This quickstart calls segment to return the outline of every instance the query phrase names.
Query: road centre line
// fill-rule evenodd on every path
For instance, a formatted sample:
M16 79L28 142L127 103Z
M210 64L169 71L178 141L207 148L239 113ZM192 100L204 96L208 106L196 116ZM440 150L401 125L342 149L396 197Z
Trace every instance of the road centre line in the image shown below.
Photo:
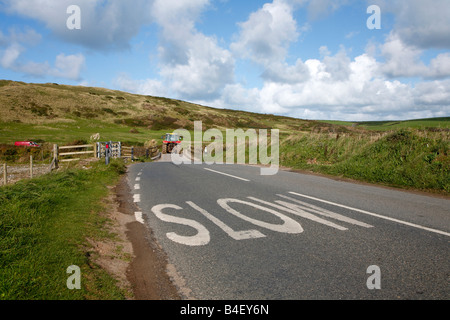
M347 206L336 203L305 195L294 192L288 192L291 194L306 198L324 203L330 204L339 207L343 208L362 213L368 215L376 217L382 219L394 222L412 227L420 229L447 236L450 236L450 233L439 230L426 227L415 224L401 220L385 216L367 211Z
M203 168L206 170L216 173L227 176L240 180L248 182L250 182L250 180L243 178L232 175L218 171L207 168Z

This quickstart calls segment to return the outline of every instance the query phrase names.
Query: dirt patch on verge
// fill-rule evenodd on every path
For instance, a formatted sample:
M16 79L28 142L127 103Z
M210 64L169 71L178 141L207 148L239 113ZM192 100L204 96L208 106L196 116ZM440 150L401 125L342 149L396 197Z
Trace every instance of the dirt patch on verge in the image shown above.
M129 252L132 257L127 263L126 270L122 267L110 270L125 281L125 287L129 286L133 293L133 299L140 300L180 300L181 297L167 272L167 268L168 262L164 252L157 243L148 227L135 219L134 214L137 210L135 205L132 201L126 175L123 175L118 185L114 188L116 209L114 210L111 218L121 226L116 231L125 245L123 248L125 252ZM130 249L125 249L128 244Z

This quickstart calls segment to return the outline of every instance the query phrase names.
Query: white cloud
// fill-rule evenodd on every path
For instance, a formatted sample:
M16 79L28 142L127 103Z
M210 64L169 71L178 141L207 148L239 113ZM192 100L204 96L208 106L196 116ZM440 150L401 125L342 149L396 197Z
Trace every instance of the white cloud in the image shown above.
M231 44L231 49L238 54L245 58L249 58L254 61L263 65L268 66L274 61L280 62L285 59L290 43L297 40L299 33L297 29L297 24L292 15L292 7L284 1L274 0L273 3L267 3L259 10L251 14L247 21L239 24L241 30L238 40Z
M417 77L434 79L435 78L443 78L450 77L450 54L446 53L440 54L431 60L428 66L421 60L421 56L426 52L421 48L405 44L400 37L400 36L395 33L391 33L388 37L386 41L381 47L381 53L386 61L381 68L382 72L391 78L402 77Z
M284 62L274 62L266 67L266 70L262 73L262 78L268 82L283 83L288 83L292 84L302 82L308 80L310 76L308 68L302 60L298 59L294 65L289 65Z
M6 69L9 69L13 67L20 55L24 50L22 46L16 43L12 43L9 47L5 49L1 58L1 66Z
M195 28L195 23L201 13L210 2L206 0L182 0L157 0L154 4L153 11L155 20L161 27L161 35L159 51L160 57L160 73L163 82L167 84L176 96L182 96L188 99L213 99L218 96L226 85L233 82L234 72L234 59L229 51L220 47L214 37L204 35Z
M85 58L82 54L72 55L59 54L56 58L54 68L50 70L49 74L56 77L69 79L74 80L80 80L80 75L83 68L85 64Z
M370 120L401 119L423 117L444 116L450 113L450 80L427 82L420 83L416 85L405 84L397 80L386 80L381 70L383 65L372 56L365 53L351 60L343 49L334 56L330 56L324 47L321 51L328 54L322 60L314 59L307 60L304 64L308 70L309 76L307 80L289 83L285 82L265 82L261 88L245 89L240 84L227 87L221 100L216 103L224 107L229 106L243 108L254 112L282 114L310 119ZM345 76L335 76L342 70ZM447 61L445 56L440 59Z
M158 53L159 51L159 70L160 80L149 79L143 80L132 80L127 77L119 77L114 83L122 89L129 89L133 92L151 94L162 92L161 87L165 88L164 93L172 97L181 97L188 100L199 100L204 99L210 101L220 96L225 86L234 82L234 58L228 50L220 47L216 38L211 36L207 36L197 30L195 25L201 14L209 6L209 0L155 0L151 7L152 19L160 26Z
M449 77L450 75L450 53L446 53L440 54L435 58L431 60L428 73L428 77L433 78L442 78Z
M308 12L309 18L313 20L323 18L331 13L335 11L342 6L348 4L349 0L310 0L309 3L308 8Z
M74 4L74 0L4 0L3 6L6 12L13 14L17 14L37 20L43 23L57 36L65 41L82 45L89 48L106 50L113 49L121 49L128 48L130 39L137 35L143 25L151 23L151 11L152 1L142 0L133 0L132 5L130 1L118 0L77 0L76 3L81 9L81 30L69 30L66 25L66 21L70 15L66 13L69 6Z
M30 47L39 43L41 36L35 30L27 29L24 33L11 28L9 35L1 35L0 47L7 47L0 51L0 64L2 68L38 77L53 76L73 80L79 80L82 69L85 63L85 58L82 54L72 55L66 55L62 53L57 56L53 67L47 62L22 61L21 55Z
M114 85L124 90L129 92L133 92L137 94L157 96L167 96L168 92L163 83L157 80L150 79L142 80L135 80L131 79L129 75L123 73L118 76L113 81Z
M226 84L233 82L234 68L234 62L231 55L228 51L218 47L216 41L203 35L197 34L191 38L190 44L187 53L188 59L187 63L167 64L161 67L161 75L165 81L169 83L172 90L190 99L207 98L213 98L218 95Z
M433 48L446 49L450 48L450 18L450 8L448 0L435 0L431 1L423 0L398 0L394 1L388 0L371 0L370 3L379 5L383 14L388 13L393 13L395 18L395 24L393 30L406 45L427 49Z
M386 61L382 68L383 72L390 77L414 77L424 75L426 71L426 67L420 59L423 51L415 47L405 45L397 34L390 33L386 41L382 46L381 51L382 55L385 57Z
M249 59L263 68L261 77L264 82L260 88L246 88L241 84L236 83L226 85L220 98L202 101L206 104L222 107L232 107L257 112L282 114L312 119L373 120L441 116L449 114L449 103L450 81L445 80L412 84L401 83L397 78L406 77L417 77L427 79L444 79L450 75L450 54L446 53L438 55L427 65L421 61L424 49L419 46L406 43L400 35L394 32L390 33L384 44L380 46L381 56L376 55L375 44L368 42L367 52L353 58L349 57L347 50L343 46L334 56L325 45L320 48L321 59L298 60L293 64L287 63L286 59L290 45L297 40L300 34L297 23L293 16L296 5L302 6L309 4L308 10L313 18L319 18L350 2L275 0L250 15L247 21L241 23L239 33L230 47L236 58Z
M437 107L442 106L442 116L448 116L450 109L449 105L450 97L450 80L444 80L440 81L436 80L434 81L421 83L416 86L415 95L414 97L416 105L420 105L433 106Z
M315 59L302 59L290 56L291 45L296 42L304 31L295 19L295 11L300 8L306 10L311 21L322 18L355 0L273 0L249 15L247 20L237 25L237 33L228 48L221 39L201 32L195 27L211 4L211 0L136 0L132 2L121 0L78 0L82 13L82 30L70 30L66 29L67 7L74 3L70 0L4 0L2 8L12 13L35 19L45 24L52 34L68 42L75 43L94 50L128 49L130 41L146 24L155 23L159 26L158 62L159 78L136 80L126 74L119 74L113 82L121 89L137 93L178 98L218 107L232 107L258 112L283 114L305 118L355 120L368 120L438 116L447 116L450 112L450 52L439 52L430 58L429 48L450 48L450 7L447 0L436 0L431 3L424 0L372 0L369 4L380 4L383 15L388 12L394 13L395 21L393 30L384 31L389 34L376 52L374 43L368 43L367 51L351 57L345 47L333 53L325 46L318 48L320 55ZM3 68L38 76L55 76L79 81L85 62L85 55L61 53L56 56L53 63L26 61L24 53L41 40L41 36L32 29L22 32L13 30L6 34L0 33L0 64ZM248 88L235 81L236 61L243 64L250 62L261 68L262 86ZM404 77L415 79L410 83L402 83ZM424 54L429 60L424 63ZM348 38L355 34L347 34Z
M450 48L450 8L448 0L434 0L431 2L424 0L399 0L396 7L397 19L397 24L395 28L396 31L405 43L419 46L423 48Z

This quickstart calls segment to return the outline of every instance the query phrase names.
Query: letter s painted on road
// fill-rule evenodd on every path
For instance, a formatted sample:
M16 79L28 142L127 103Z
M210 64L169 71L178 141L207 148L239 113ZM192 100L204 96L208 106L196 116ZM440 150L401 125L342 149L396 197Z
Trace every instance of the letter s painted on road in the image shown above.
M164 209L171 209L182 210L184 209L176 205L170 204L155 205L151 210L161 221L179 224L189 226L197 230L197 234L193 236L183 236L179 235L174 232L170 232L165 235L172 241L185 245L194 246L202 246L208 244L210 241L210 234L208 230L200 223L196 221L189 219L177 217L166 214L161 211Z

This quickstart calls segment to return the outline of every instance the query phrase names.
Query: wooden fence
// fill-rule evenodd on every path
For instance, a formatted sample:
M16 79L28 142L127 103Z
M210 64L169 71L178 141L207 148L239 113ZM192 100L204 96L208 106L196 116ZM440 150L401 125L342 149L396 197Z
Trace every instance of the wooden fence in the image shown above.
M69 157L86 155L90 155L95 158L99 158L104 157L105 146L100 144L94 144L79 145L67 146L58 146L56 143L53 147L53 156L51 164L48 168L48 173L59 168L59 163L77 161L82 160L78 157L74 158L67 158ZM113 157L127 159L133 161L137 158L142 157L153 160L156 160L161 157L161 153L156 145L148 148L142 147L132 147L122 146L120 142L115 144L119 147L119 151L115 151L112 153ZM8 167L6 163L1 166L3 174L0 173L0 185L6 185L8 182ZM33 156L30 156L29 177L33 178L34 174L33 169ZM87 149L93 149L91 150L85 150ZM83 151L76 151L81 150Z
M94 144L90 144L86 145L68 146L64 146L60 147L56 146L58 150L58 157L59 162L66 162L77 161L81 159L79 158L63 159L59 159L61 157L71 156L78 155L91 155L95 157L96 155L96 145ZM72 151L63 153L59 153L59 151L64 150L66 150L89 149L87 148L93 148L93 150L85 151Z
M3 177L2 181L4 186L6 186L8 183L8 166L5 162L3 165ZM31 180L34 176L33 165L33 157L34 156L30 155L29 173L29 177Z
M67 146L59 146L55 144L53 150L53 158L49 170L57 169L60 162L80 161L80 158L65 158L80 155L91 155L96 158L101 158L105 156L105 143L96 143L94 144ZM119 142L108 142L111 152L110 156L116 158L131 159L129 160L134 161L136 157L144 157L154 160L158 159L161 155L157 146L149 147L151 148L137 147L131 146L133 147L124 146ZM89 149L93 150L73 151L79 149ZM63 150L70 150L67 152L60 152Z

